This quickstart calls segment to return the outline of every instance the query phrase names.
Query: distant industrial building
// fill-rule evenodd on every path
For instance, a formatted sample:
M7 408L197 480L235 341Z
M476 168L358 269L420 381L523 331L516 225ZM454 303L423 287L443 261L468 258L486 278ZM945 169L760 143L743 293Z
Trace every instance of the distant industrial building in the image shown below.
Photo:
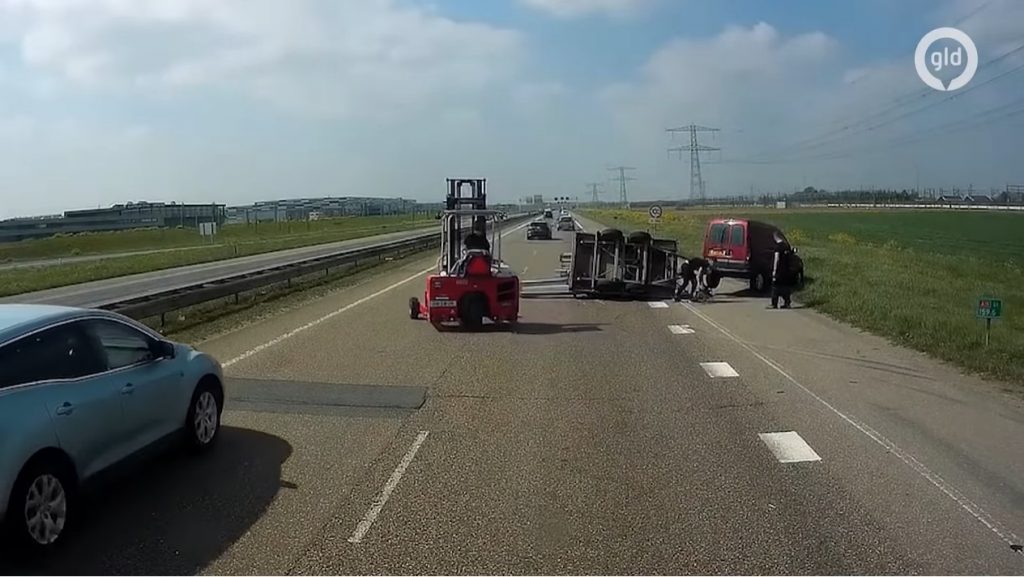
M344 197L324 197L322 198L311 198L289 199L257 202L249 205L227 207L226 214L228 223L245 223L275 221L298 220L353 216L373 216L423 213L432 210L440 210L441 203L425 205L412 200L400 198Z
M58 234L68 234L146 228L174 227L197 228L204 222L215 222L219 226L225 222L225 204L184 204L170 203L130 202L106 208L67 211L60 215L12 219L0 221L0 242L9 242L35 238L42 238Z

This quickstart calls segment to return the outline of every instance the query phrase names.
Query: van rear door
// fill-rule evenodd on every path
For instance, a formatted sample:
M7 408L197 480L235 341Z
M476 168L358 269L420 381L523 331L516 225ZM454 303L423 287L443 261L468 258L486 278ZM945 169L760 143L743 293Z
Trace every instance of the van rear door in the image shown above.
M727 242L725 258L738 264L748 262L749 246L747 240L747 222L735 222L729 226L729 229L726 235Z
M718 220L714 220L709 223L704 240L703 255L705 259L718 258L724 257L727 247L727 236L729 225L724 221Z
M705 247L704 256L709 260L714 260L718 269L727 276L745 277L749 270L748 256L750 252L749 246L748 225L747 220L734 220L730 219L711 221L705 240Z

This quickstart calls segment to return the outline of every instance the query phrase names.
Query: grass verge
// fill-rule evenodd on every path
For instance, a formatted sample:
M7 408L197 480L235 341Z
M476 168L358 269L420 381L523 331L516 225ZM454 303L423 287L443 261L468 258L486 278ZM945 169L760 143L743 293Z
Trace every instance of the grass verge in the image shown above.
M809 282L797 299L837 319L983 375L1024 385L1024 251L1024 216L994 212L914 211L772 211L737 209L727 214L717 210L667 211L657 234L678 239L683 254L698 254L706 221L715 216L747 217L770 222L782 227L805 261ZM584 211L584 215L605 225L628 230L648 227L646 212L638 211ZM1004 318L993 323L990 346L984 345L984 322L975 318L976 303L981 295L1003 298Z
M25 267L0 270L0 296L7 296L98 280L177 267L216 261L288 249L353 239L379 234L409 230L423 226L427 221L411 220L379 225L373 228L344 228L325 233L291 236L271 236L262 240L230 245L223 244L201 248L192 248L147 254L105 258L100 260L64 264L56 266Z
M195 228L152 228L70 234L59 234L46 238L0 244L0 263L31 260L54 259L78 256L210 246L208 239L201 237ZM220 228L215 242L219 245L229 245L256 243L293 238L312 238L317 243L329 242L339 236L347 238L353 233L371 235L382 229L435 223L431 215L394 215L383 216L332 218L314 221L292 221L245 224L227 224Z

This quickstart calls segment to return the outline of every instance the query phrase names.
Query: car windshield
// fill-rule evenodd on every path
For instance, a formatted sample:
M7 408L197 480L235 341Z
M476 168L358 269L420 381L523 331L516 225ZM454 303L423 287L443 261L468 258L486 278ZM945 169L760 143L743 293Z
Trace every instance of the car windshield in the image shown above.
M1024 556L1024 0L0 0L0 574L601 575L610 574L1023 574Z

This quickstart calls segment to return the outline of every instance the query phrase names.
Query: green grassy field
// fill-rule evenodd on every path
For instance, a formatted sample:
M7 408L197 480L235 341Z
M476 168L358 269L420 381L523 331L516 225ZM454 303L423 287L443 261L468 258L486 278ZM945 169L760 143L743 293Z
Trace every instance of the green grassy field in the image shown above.
M1024 215L994 212L926 211L736 210L727 212L710 210L668 211L657 233L677 238L684 255L699 253L706 220L715 216L750 217L780 225L803 258L809 282L798 299L836 318L963 367L969 371L1024 384ZM627 230L647 227L647 212L605 210L586 213L593 220ZM984 322L975 318L977 299L983 295L1003 298L1004 318L993 323L990 346L984 346Z
M73 262L55 266L25 267L0 270L0 297L101 279L288 249L321 244L416 228L429 225L436 226L436 221L430 216L368 217L323 220L306 223L263 223L258 227L242 225L225 225L216 245L202 246L202 240L195 231L174 229L160 230L140 230L76 235L0 245L0 249L19 255L19 260L175 248L183 249L140 255L118 256L85 262Z
M211 242L198 234L197 230L185 228L166 228L162 229L140 229L67 235L61 234L47 238L0 244L0 262L50 259L87 255L208 246ZM227 245L275 242L293 238L298 242L309 240L314 244L349 238L360 232L364 236L406 228L414 223L431 224L435 222L431 215L395 215L387 216L336 218L304 222L273 222L254 224L231 224L222 226L214 242L220 245Z

